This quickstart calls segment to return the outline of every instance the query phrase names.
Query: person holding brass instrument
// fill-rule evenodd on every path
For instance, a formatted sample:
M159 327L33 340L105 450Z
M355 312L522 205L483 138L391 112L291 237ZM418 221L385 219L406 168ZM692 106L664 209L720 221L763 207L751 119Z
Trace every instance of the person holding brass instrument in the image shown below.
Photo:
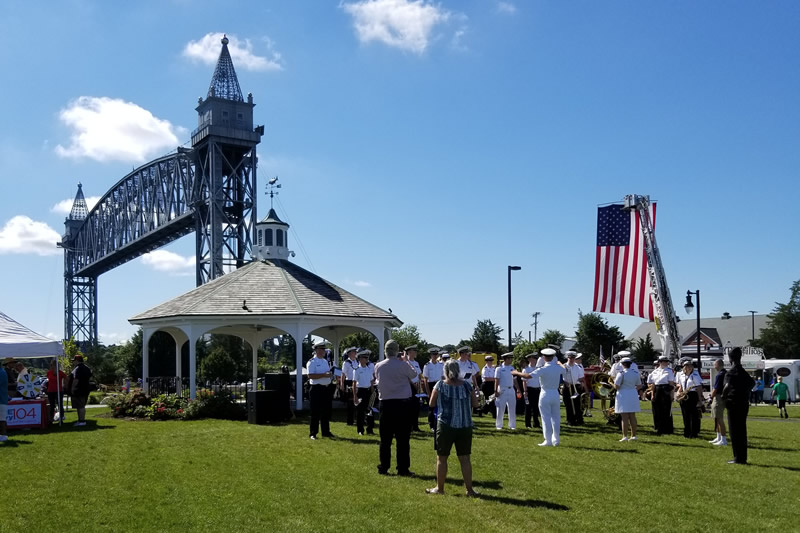
M369 350L365 350L358 353L359 361L359 366L354 370L353 377L353 394L352 399L356 409L357 420L356 422L358 434L363 436L366 425L366 433L371 435L374 434L374 418L371 412L370 399L374 386L373 372L368 363L370 354Z
M663 355L658 358L658 365L648 376L648 383L651 389L651 402L653 417L654 428L657 435L673 434L674 430L672 415L672 393L676 384L674 372L669 366L669 357Z
M421 431L419 424L420 398L416 395L423 392L420 387L421 383L420 378L422 371L416 359L418 352L418 345L412 345L405 348L406 360L407 364L415 371L416 377L412 380L411 387L412 395L410 405L410 413L411 427L412 431Z
M494 402L489 402L489 398L495 393L495 373L497 369L494 363L494 358L491 354L484 357L485 364L481 371L481 376L482 380L481 385L481 390L483 393L488 406L489 411L495 419L497 415L497 408L498 402L496 398Z
M356 392L353 386L353 374L355 370L359 366L359 362L356 356L357 352L356 347L349 347L344 352L345 359L342 365L342 373L338 380L338 385L341 398L346 402L346 419L348 427L354 425L355 411L355 405L351 400L356 396Z
M682 371L678 377L678 391L676 398L681 407L684 425L684 438L697 438L700 430L701 416L701 403L703 399L702 386L702 382L699 373L695 372L692 361L687 359L682 364Z
M621 426L623 435L619 442L636 441L637 424L636 413L640 411L640 406L638 392L638 388L640 385L640 373L632 368L632 360L628 357L623 357L620 361L622 369L617 375L614 382L614 387L617 392L615 398L615 413L621 415ZM630 437L627 435L630 431Z
M580 365L576 363L577 352L570 350L566 352L567 360L565 367L566 372L562 389L562 399L564 403L566 412L567 425L572 426L579 426L584 425L582 403L582 395L586 390L584 378L585 374L583 369Z
M438 348L433 347L429 349L429 362L424 365L422 373L426 393L429 401L434 387L438 381L442 379L443 371L443 364L437 360L440 352ZM429 404L428 415L428 423L431 431L436 431L436 420L433 407Z

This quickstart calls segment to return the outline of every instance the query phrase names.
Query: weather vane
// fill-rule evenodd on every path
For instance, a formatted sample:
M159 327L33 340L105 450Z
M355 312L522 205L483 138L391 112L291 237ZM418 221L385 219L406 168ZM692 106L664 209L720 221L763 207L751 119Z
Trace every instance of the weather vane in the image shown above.
M281 184L277 184L278 178L277 176L270 179L267 184L267 190L266 194L268 194L270 198L271 206L270 204L271 210L273 207L273 199L275 195L280 193L274 190L281 188Z

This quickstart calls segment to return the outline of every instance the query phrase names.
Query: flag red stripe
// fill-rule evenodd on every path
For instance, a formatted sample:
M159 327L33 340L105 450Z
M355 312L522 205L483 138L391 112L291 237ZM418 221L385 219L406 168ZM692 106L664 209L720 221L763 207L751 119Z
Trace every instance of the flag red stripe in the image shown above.
M596 311L598 310L598 292L600 276L600 269L601 247L597 246L596 249L596 259L595 280L595 284L594 299L593 310Z

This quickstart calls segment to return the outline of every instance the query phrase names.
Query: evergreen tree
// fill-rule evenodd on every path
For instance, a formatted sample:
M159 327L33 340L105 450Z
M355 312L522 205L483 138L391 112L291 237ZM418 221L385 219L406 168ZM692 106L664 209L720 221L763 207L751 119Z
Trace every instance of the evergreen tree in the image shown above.
M763 348L766 356L774 358L800 358L800 279L792 284L790 300L785 304L777 303L772 313L768 315L769 321L767 327L761 330L759 338L752 342L754 346Z

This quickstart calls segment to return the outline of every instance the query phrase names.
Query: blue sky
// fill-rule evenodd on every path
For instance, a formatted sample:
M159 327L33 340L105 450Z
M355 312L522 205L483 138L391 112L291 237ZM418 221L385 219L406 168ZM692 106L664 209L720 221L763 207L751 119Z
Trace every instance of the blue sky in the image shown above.
M0 309L32 329L59 338L63 331L63 256L52 244L63 231L63 201L73 199L79 180L87 197L99 197L132 169L187 142L196 122L196 98L205 96L219 49L218 33L227 32L242 91L254 93L256 122L267 128L258 152L260 183L277 174L284 185L276 209L290 224L298 264L417 325L428 341L442 344L469 337L477 320L487 318L507 328L506 265L522 265L513 278L513 325L527 334L533 311L541 312L539 328L573 333L579 309L591 311L597 204L621 200L626 193L648 194L658 202L657 236L674 302L681 307L686 289L701 289L703 316L770 311L800 276L797 204L800 199L800 5L796 2L622 2L456 1L228 2L157 2L5 2L0 4L1 64L5 107L0 129ZM138 259L99 277L99 331L106 344L126 340L134 331L127 318L194 287L191 235L148 257ZM641 319L605 314L629 334ZM259 197L259 217L265 216L269 199Z

